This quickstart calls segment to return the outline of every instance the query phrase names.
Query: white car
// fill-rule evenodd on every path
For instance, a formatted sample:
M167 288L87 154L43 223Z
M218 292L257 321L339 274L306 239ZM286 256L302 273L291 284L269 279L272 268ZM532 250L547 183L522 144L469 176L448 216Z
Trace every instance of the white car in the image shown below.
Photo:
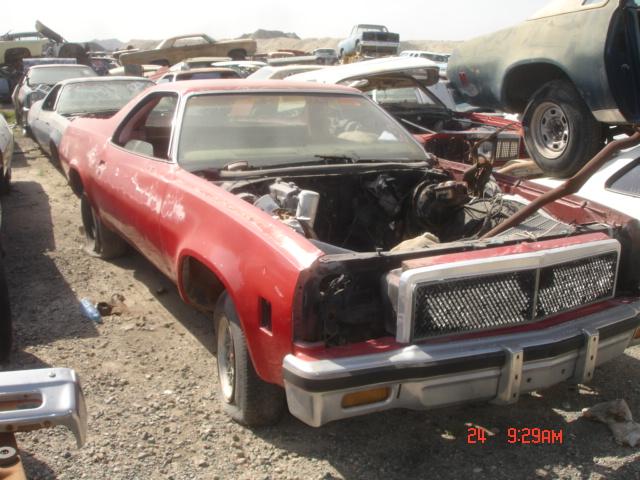
M13 132L5 120L4 116L0 115L0 164L1 168L0 181L0 193L8 193L10 187L11 175L11 164L14 147L14 141Z
M327 68L326 65L315 65L303 64L297 65L275 66L266 66L261 68L248 76L247 79L254 80L278 80L288 78L288 77L306 72L314 71Z
M131 99L143 90L154 85L153 81L139 77L108 77L79 78L66 80L58 83L52 88L44 99L34 103L28 114L28 125L34 138L43 150L56 161L57 155L57 150L64 131L74 117L88 115L111 115L116 112Z
M640 147L636 147L620 154L608 162L589 179L576 195L599 204L640 220ZM532 181L536 183L554 188L565 181L552 178L540 178Z

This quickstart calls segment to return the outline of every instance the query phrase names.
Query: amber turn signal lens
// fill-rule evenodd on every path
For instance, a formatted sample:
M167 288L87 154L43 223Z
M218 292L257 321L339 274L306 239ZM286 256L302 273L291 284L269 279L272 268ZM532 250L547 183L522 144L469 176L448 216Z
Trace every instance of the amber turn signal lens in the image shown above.
M637 328L635 332L633 338L636 339L640 339L640 328Z
M391 389L387 387L373 389L355 392L343 396L342 403L342 408L350 408L365 405L381 402L387 399L391 393Z

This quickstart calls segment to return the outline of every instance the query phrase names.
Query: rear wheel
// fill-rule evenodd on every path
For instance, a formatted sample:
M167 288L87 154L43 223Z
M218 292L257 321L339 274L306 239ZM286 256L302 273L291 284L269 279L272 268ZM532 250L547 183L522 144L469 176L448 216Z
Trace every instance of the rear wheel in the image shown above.
M219 302L214 316L217 347L216 351L218 374L218 389L220 400L226 413L235 421L246 426L253 427L272 425L279 421L284 411L285 405L284 391L281 387L261 381L254 368L248 351L245 337L229 298L224 294Z
M594 118L589 108L573 85L565 80L555 80L548 83L535 93L524 114L522 122L525 132L525 140L528 152L546 175L557 177L567 177L574 174L602 148L604 141L602 125Z
M106 260L116 258L126 253L128 246L126 242L117 234L104 225L91 205L86 195L83 195L81 199L81 211L82 219L85 235L85 249L89 254Z

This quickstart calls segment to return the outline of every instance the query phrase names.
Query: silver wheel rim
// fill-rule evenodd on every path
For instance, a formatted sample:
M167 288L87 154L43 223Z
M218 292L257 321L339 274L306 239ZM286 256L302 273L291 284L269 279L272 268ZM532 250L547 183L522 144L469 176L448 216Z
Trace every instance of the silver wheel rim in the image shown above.
M229 324L226 319L222 319L220 325L217 337L217 359L219 380L223 398L227 403L231 403L234 399L235 375L235 352Z
M567 116L563 109L553 102L544 102L536 108L532 120L532 135L537 151L547 158L555 159L561 156L565 151L570 140L571 133Z

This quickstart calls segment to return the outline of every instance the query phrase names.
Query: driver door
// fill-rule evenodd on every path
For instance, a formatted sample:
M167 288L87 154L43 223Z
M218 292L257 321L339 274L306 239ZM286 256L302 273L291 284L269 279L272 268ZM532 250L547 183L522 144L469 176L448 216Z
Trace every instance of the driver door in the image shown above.
M94 205L98 206L103 221L110 225L166 274L166 264L160 239L160 211L171 173L172 163L169 159L169 145L173 127L173 122L178 102L178 95L170 92L158 92L145 97L118 128L112 140L105 149L102 158L96 163L94 175L96 187L94 194Z

